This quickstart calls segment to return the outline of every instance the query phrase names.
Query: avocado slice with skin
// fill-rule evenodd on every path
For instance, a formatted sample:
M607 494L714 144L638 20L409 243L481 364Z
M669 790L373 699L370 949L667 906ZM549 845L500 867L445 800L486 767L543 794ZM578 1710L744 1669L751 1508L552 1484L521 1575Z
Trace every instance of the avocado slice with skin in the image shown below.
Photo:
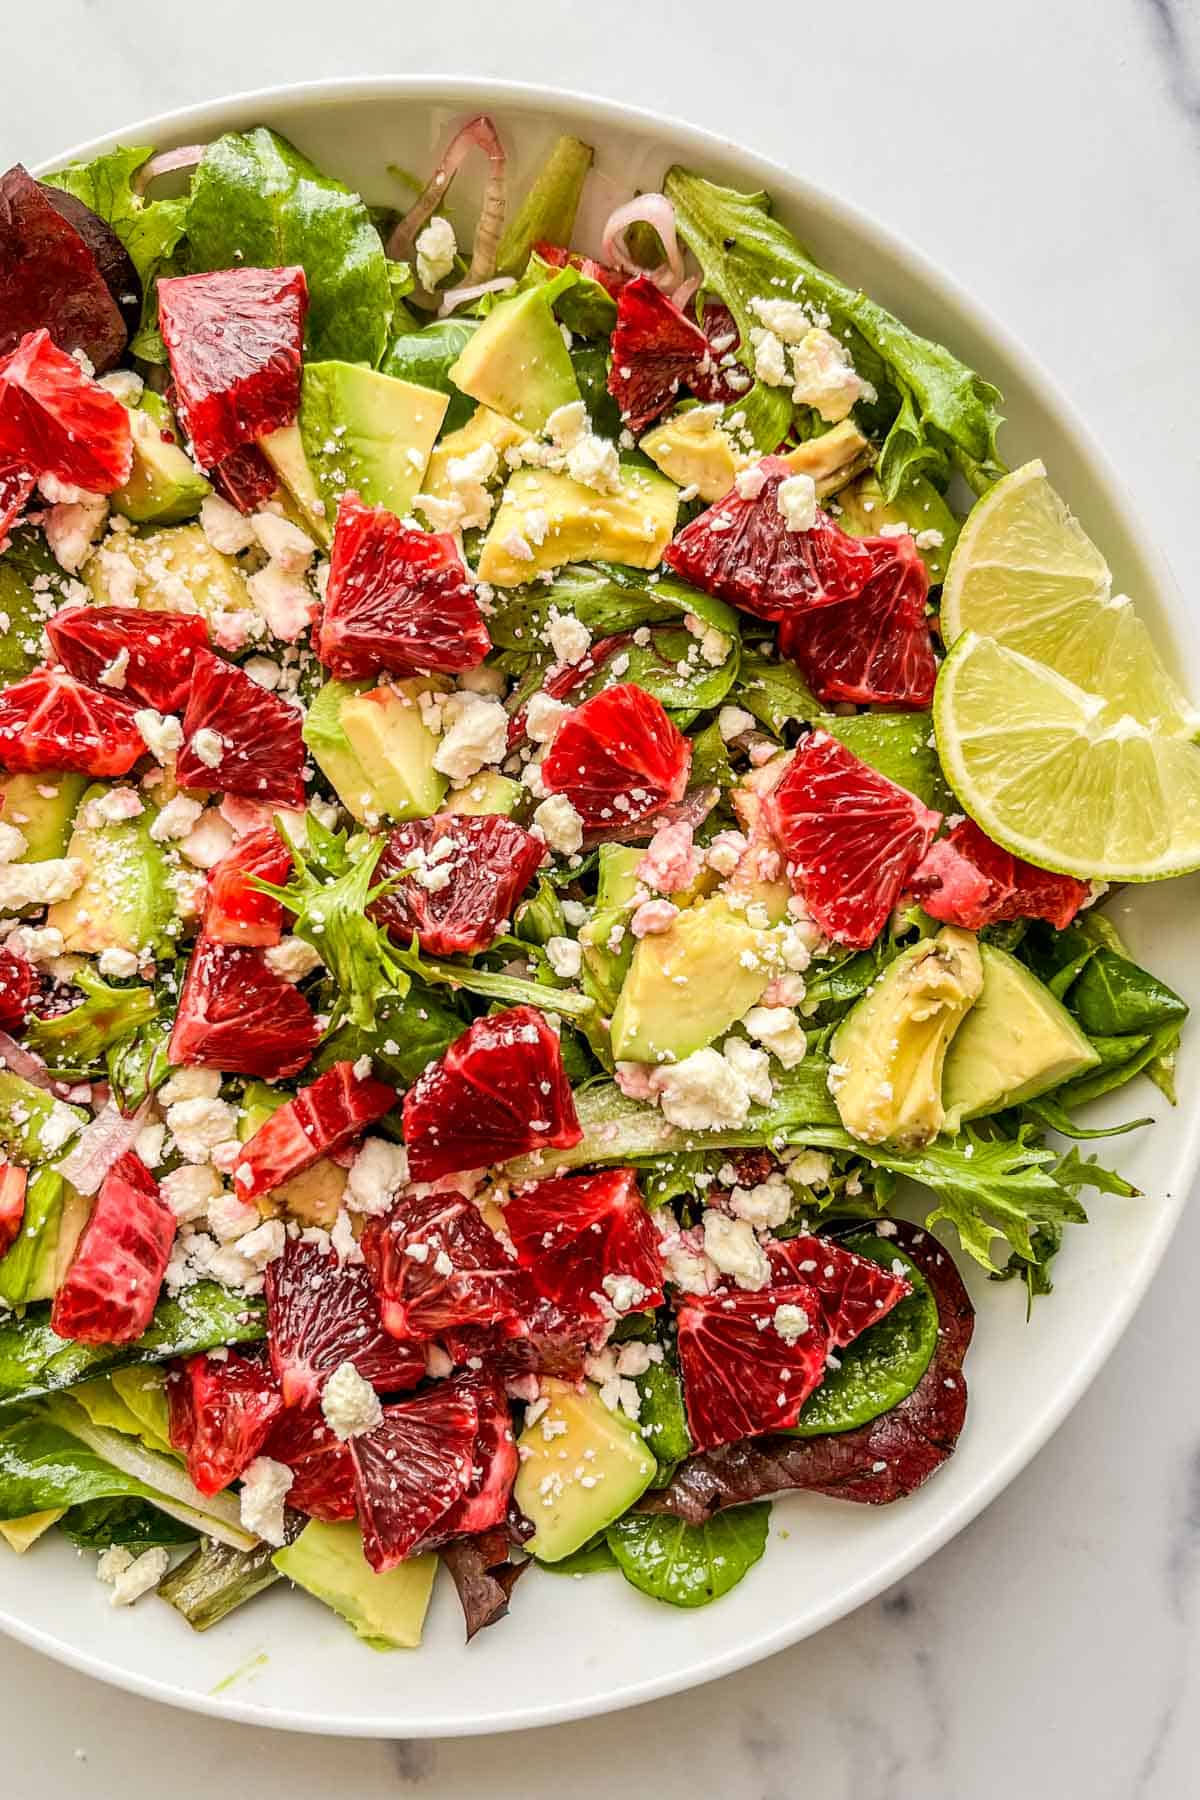
M382 817L398 820L427 816L437 810L447 792L448 780L433 767L438 741L422 720L420 695L442 689L443 684L427 678L408 678L388 684L327 681L309 709L303 729L304 741L344 804L360 823L375 824Z
M79 888L67 899L54 902L47 911L46 924L62 931L65 951L95 955L112 947L154 957L170 947L172 940L168 927L175 923L176 911L166 851L149 833L156 809L146 805L135 818L87 823L89 802L100 800L108 790L107 784L96 784L83 794L67 853L84 864L84 878Z
M66 855L73 821L81 799L88 786L88 776L71 771L40 771L36 774L12 773L0 778L0 819L22 831L27 847L15 861L30 862L58 859Z
M478 565L479 579L501 586L517 586L571 562L599 560L642 569L656 569L675 530L679 489L658 471L631 464L620 465L620 492L604 494L563 474L537 468L520 468L509 480L481 550ZM530 518L537 518L539 528L531 534ZM515 555L513 543L525 546Z
M1067 1010L1029 969L1009 953L986 943L979 944L984 983L978 1000L959 1028L945 1058L942 1085L947 1130L955 1131L962 1121L989 1115L1036 1097L1100 1064L1102 1058Z
M514 1500L535 1526L535 1534L523 1547L543 1562L558 1562L619 1517L642 1495L657 1472L657 1461L638 1428L621 1413L608 1411L595 1384L584 1382L577 1386L548 1376L541 1381L541 1397L548 1402L547 1409L525 1428L518 1442L521 1460L514 1486Z
M278 1551L271 1560L282 1575L336 1611L365 1643L378 1650L419 1647L439 1559L433 1553L413 1557L382 1573L374 1572L363 1553L360 1529L355 1521L333 1523L311 1519L293 1543Z
M611 1023L613 1058L648 1063L681 1060L708 1045L745 1015L761 996L774 972L767 933L749 924L744 915L732 911L724 899L716 895L681 912L665 932L649 934L637 942Z
M366 505L382 505L398 515L406 514L422 485L430 455L444 420L448 403L447 395L356 364L330 361L305 365L298 428L307 465L332 526L342 494L353 490Z
M137 406L131 408L132 464L129 480L110 497L113 510L136 523L174 525L195 517L204 498L212 491L211 486L179 444L170 410L160 395L147 388Z
M580 398L575 372L552 306L561 293L578 281L577 271L568 267L544 283L500 300L468 341L447 373L457 389L532 433L542 430L553 411Z

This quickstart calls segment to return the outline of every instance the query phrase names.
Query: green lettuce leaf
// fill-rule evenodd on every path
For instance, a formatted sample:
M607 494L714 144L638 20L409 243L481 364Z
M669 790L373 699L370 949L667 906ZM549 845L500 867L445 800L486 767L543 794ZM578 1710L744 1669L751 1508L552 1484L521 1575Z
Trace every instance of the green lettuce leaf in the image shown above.
M46 1019L34 1018L26 1032L26 1045L43 1059L52 1072L66 1079L85 1079L106 1052L138 1033L156 1017L156 1000L151 988L143 984L120 988L112 986L86 965L80 968L72 981L85 995L83 1002L68 1011Z
M724 300L735 317L744 347L759 321L750 308L755 297L792 297L827 315L836 334L848 333L856 364L891 406L891 420L877 470L885 494L890 500L905 481L919 474L943 483L955 463L979 493L1004 473L996 450L999 392L944 348L912 332L884 308L813 263L787 228L771 216L767 196L721 187L677 165L665 177L664 190L674 204L680 235L702 265L705 285ZM774 450L791 422L792 407L787 389L766 389L758 382L742 406L760 449Z
M149 1502L133 1498L91 1500L70 1508L59 1527L78 1548L102 1551L116 1544L137 1552L156 1546L174 1547L195 1542L199 1528L168 1516Z
M651 1597L676 1606L690 1608L705 1605L731 1591L765 1552L770 1516L770 1503L759 1502L722 1511L698 1527L667 1515L628 1514L608 1528L606 1536L621 1573L634 1586Z
M133 191L132 178L154 152L148 147L126 147L109 152L88 163L73 163L44 178L46 182L75 196L110 225L126 249L143 285L142 321L130 345L133 354L149 362L166 363L167 357L157 325L156 279L159 274L172 272L169 263L187 227L188 199L174 198L145 202Z
M772 660L759 652L742 651L738 702L752 713L773 735L782 738L785 726L794 722L813 723L821 714L821 705L809 689L794 665Z
M562 135L552 145L519 208L503 234L497 257L497 275L520 275L525 268L535 242L545 242L569 248L583 187L594 157L593 149L574 136Z
M265 1334L265 1308L261 1301L236 1295L215 1283L205 1281L183 1290L176 1298L160 1301L147 1332L133 1344L91 1345L61 1338L49 1328L50 1305L31 1305L22 1316L0 1317L0 1408L27 1402L124 1365L164 1361L225 1345L259 1341Z
M175 1608L196 1632L208 1630L234 1610L283 1578L273 1564L274 1548L265 1542L247 1551L208 1539L163 1578L155 1592Z
M403 328L391 339L380 367L382 373L448 395L449 403L442 425L443 437L458 430L473 416L477 403L457 388L450 379L449 372L479 324L476 318L453 317L435 321L417 329Z
M567 565L550 580L496 593L494 611L488 618L489 631L497 648L538 656L551 607L575 615L596 639L634 630L643 625L674 625L691 613L736 642L740 637L738 617L734 609L666 573L653 580L644 572L601 563Z
M666 1486L679 1462L691 1454L692 1442L688 1428L681 1381L677 1371L669 1362L652 1363L636 1380L640 1398L638 1424L658 1464L657 1472L650 1485L654 1488Z
M385 350L392 311L392 290L383 243L363 201L340 183L326 176L282 137L261 126L246 134L226 133L208 148L194 176L187 211L187 229L192 267L197 270L302 265L307 277L310 302L306 332L306 351L313 360L332 359L376 365Z

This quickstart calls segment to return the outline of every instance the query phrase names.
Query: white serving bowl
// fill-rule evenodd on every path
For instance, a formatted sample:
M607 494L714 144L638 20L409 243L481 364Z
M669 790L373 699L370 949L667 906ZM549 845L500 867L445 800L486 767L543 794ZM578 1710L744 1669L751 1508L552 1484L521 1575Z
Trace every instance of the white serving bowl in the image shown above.
M460 1611L448 1577L439 1580L422 1650L379 1655L362 1646L331 1612L281 1585L202 1637L154 1598L117 1613L84 1559L61 1537L0 1561L0 1626L26 1643L102 1679L177 1705L257 1724L330 1733L407 1737L485 1732L549 1724L663 1696L748 1664L819 1630L895 1582L962 1528L1023 1468L1079 1398L1121 1335L1165 1250L1198 1164L1200 1068L1185 1035L1176 1112L1144 1081L1099 1118L1151 1112L1160 1124L1106 1148L1147 1197L1133 1202L1095 1196L1092 1226L1069 1232L1050 1301L1039 1302L1027 1326L1022 1284L991 1285L959 1254L980 1315L968 1363L970 1414L956 1456L914 1497L882 1510L797 1495L776 1504L767 1555L732 1594L703 1611L678 1611L645 1599L614 1573L571 1580L532 1570L517 1587L511 1616L464 1649ZM779 167L688 126L606 101L512 84L401 77L335 81L268 90L162 116L70 151L70 158L90 157L118 142L170 147L263 123L283 132L317 163L379 203L406 202L387 165L428 174L455 124L481 110L497 118L518 190L555 134L569 130L595 145L597 156L575 242L597 252L601 223L615 203L658 185L676 159L741 188L764 189L815 256L995 381L1006 398L1002 451L1011 466L1036 455L1108 555L1120 588L1135 596L1164 647L1174 646L1182 677L1200 692L1200 644L1185 628L1183 601L1103 459L1050 381L1016 342L949 279L891 233ZM1128 891L1118 902L1119 923L1138 953L1186 996L1199 997L1187 946L1195 881ZM472 168L451 193L448 212L469 234L480 189Z

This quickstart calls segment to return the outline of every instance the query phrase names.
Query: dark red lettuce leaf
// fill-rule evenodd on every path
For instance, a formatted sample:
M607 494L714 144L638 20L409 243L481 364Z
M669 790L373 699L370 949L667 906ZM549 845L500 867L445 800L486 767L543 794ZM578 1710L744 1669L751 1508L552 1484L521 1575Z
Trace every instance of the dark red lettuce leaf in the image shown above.
M514 1585L529 1563L515 1563L510 1560L512 1540L502 1525L476 1536L459 1538L441 1547L439 1553L453 1580L464 1615L467 1643L481 1630L497 1622L506 1615Z

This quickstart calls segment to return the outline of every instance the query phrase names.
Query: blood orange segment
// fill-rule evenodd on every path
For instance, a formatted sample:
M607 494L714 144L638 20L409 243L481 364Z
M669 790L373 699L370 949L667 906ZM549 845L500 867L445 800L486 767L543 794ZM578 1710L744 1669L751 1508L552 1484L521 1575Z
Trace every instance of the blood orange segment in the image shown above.
M203 928L208 939L220 944L264 947L279 944L282 930L283 910L281 902L249 885L254 877L279 885L285 884L292 867L292 855L274 827L264 827L242 836L209 873Z
M268 1342L271 1364L287 1406L316 1402L327 1378L342 1362L351 1361L362 1378L384 1393L411 1387L425 1375L424 1355L398 1342L383 1329L378 1302L366 1268L360 1264L340 1265L336 1251L324 1251L317 1243L289 1238L281 1256L268 1265L265 1282L268 1313Z
M246 516L260 509L274 494L279 484L275 470L256 443L248 443L224 458L210 473L214 485L220 494Z
M401 1197L386 1217L369 1220L360 1244L380 1299L385 1326L397 1339L421 1344L449 1330L498 1324L516 1330L522 1314L532 1309L528 1284L512 1254L489 1227L472 1201L455 1192Z
M408 527L384 507L367 507L355 493L346 493L339 503L323 614L316 643L317 654L338 678L367 676L383 670L399 673L427 670L454 673L475 667L492 647L467 570L453 536Z
M544 261L557 268L569 266L577 268L584 276L597 282L615 299L629 278L623 271L609 266L560 245L543 240L534 243L534 251Z
M480 1419L474 1397L449 1382L414 1398L385 1407L382 1421L373 1431L351 1439L349 1447L356 1471L356 1495L366 1557L377 1573L398 1565L468 1491L473 1477L473 1453Z
M485 1370L457 1375L448 1387L474 1401L478 1415L477 1437L473 1448L471 1478L463 1497L454 1503L437 1523L430 1537L417 1546L424 1551L457 1536L478 1534L501 1524L506 1518L519 1460L511 1413L502 1380L493 1372Z
M211 1496L237 1479L262 1448L274 1420L283 1410L283 1399L266 1364L229 1350L219 1360L202 1353L176 1366L167 1380L171 1445L184 1455L189 1475L200 1492Z
M659 1236L647 1212L632 1168L548 1179L516 1190L505 1206L505 1225L512 1237L521 1264L539 1292L555 1302L567 1315L591 1322L606 1322L621 1314L653 1308L663 1302Z
M28 1173L26 1169L12 1164L0 1164L0 1257L5 1256L19 1235L24 1215Z
M612 335L608 390L619 406L624 424L637 434L673 402L681 389L715 373L708 339L700 327L687 318L649 278L640 275L624 283L617 298L617 321Z
M263 1453L293 1470L293 1483L287 1494L287 1506L313 1517L334 1522L355 1517L354 1466L347 1446L329 1427L317 1402L287 1407L274 1422L263 1447Z
M194 655L192 681L183 723L184 742L176 760L176 778L181 787L219 790L294 810L305 805L304 753L301 712L285 700L267 691L239 668L207 650L198 650ZM197 748L197 732L206 733Z
M873 770L825 732L811 733L795 752L786 774L764 803L765 820L784 854L788 879L824 932L837 943L865 949L875 941L941 822L941 815L925 807L915 796Z
M931 848L912 876L912 891L926 911L939 920L973 930L1001 921L1023 918L1042 918L1059 930L1066 928L1089 896L1089 885L1075 878L1046 871L1006 851L987 837L971 819L961 821Z
M779 642L782 653L796 662L816 696L826 705L841 702L874 703L925 709L931 702L938 672L926 609L929 575L910 535L899 537L860 540L875 562L869 578L854 598L814 612L789 613L780 623Z
M814 1234L805 1234L772 1243L767 1250L776 1282L800 1281L809 1284L818 1294L833 1349L844 1348L913 1291L910 1281L828 1239Z
M271 1115L245 1145L234 1175L236 1190L245 1202L276 1188L354 1138L392 1109L399 1099L395 1089L377 1079L358 1075L352 1061L338 1062Z
M56 345L65 352L82 351L101 374L115 365L127 343L127 329L95 256L78 229L57 207L54 196L17 163L0 177L0 354L10 352L24 335L46 326Z
M53 344L45 329L29 333L0 364L0 462L15 462L40 477L51 475L61 482L96 493L112 493L128 480L132 464L132 437L128 410L111 394L84 373L77 360Z
M212 470L242 447L294 421L299 407L304 324L308 303L307 283L302 267L269 268L234 268L195 275L160 279L157 286L160 326L170 362L177 410L202 467Z
M10 544L9 532L19 521L36 485L36 477L33 471L19 462L0 464L0 555Z
M757 478L744 495L736 487L683 528L664 553L664 563L687 582L758 617L776 621L857 596L875 568L870 550L821 512L810 530L789 530L778 500L780 486L795 473L781 457L766 457L756 467Z
M564 794L578 813L586 831L633 824L651 816L682 797L687 785L692 748L657 698L630 682L610 687L591 697L562 721L540 768L547 792Z
M504 815L472 816L453 814L409 822L393 831L374 874L378 883L418 865L368 911L397 942L407 945L417 933L422 949L435 956L473 953L487 948L512 918L516 905L545 857L545 844Z
M201 615L143 611L135 607L89 605L68 607L48 621L45 627L57 660L73 675L89 686L119 690L122 696L166 713L181 711L187 700L195 651L208 648L208 627ZM106 682L105 671L119 664Z
M53 1331L62 1337L93 1344L128 1343L141 1336L150 1323L176 1232L176 1217L162 1198L152 1177L136 1156L129 1152L106 1177L65 1277L54 1298L50 1321Z
M830 1341L817 1291L806 1283L795 1282L752 1292L722 1289L702 1296L690 1295L677 1299L678 1347L689 1428L695 1448L700 1451L793 1425L806 1399L823 1380Z
M11 1032L20 1029L25 1022L33 996L38 985L36 972L29 961L4 947L0 947L0 1029Z
M294 1076L309 1061L320 1034L307 1000L289 983L269 969L260 950L222 945L202 936L195 947L188 968L169 1045L170 1062L177 1067L200 1066L276 1080Z
M74 770L98 777L125 775L145 752L146 746L135 720L136 706L118 696L88 687L64 671L42 667L0 692L0 766L19 771Z
M563 1068L559 1040L537 1009L520 1006L475 1021L439 1060L429 1066L405 1096L403 1114L411 1175L415 1181L433 1181L444 1175L487 1166L540 1148L568 1148L582 1139L570 1085Z

